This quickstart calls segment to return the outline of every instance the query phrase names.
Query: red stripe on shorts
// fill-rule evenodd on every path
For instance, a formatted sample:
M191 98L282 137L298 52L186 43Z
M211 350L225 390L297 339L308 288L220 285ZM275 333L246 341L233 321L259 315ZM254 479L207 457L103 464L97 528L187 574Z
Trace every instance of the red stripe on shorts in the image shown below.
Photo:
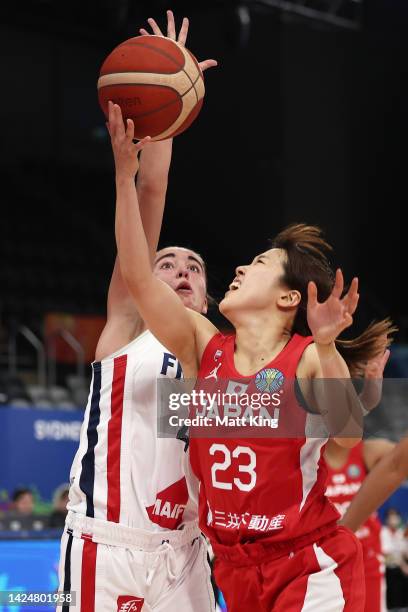
M108 445L107 468L107 520L119 523L120 511L120 463L121 437L123 406L124 387L127 362L127 355L114 359L114 368L111 398L111 417L108 427Z
M96 566L97 544L85 538L84 541L82 556L81 583L81 612L95 612L95 584Z

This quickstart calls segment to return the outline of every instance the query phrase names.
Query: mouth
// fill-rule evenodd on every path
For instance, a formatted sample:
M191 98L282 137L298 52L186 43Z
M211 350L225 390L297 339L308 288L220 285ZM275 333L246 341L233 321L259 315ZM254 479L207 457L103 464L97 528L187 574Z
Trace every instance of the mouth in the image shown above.
M192 293L192 288L189 282L187 281L183 281L175 288L176 293L178 293L182 295L188 295Z
M237 291L241 286L241 281L239 278L235 278L231 284L229 286L229 290L227 293L231 291Z

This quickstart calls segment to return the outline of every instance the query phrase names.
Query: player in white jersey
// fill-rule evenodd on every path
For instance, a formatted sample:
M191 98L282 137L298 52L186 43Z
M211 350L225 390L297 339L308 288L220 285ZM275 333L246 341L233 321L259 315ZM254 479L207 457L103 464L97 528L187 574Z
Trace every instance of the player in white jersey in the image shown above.
M181 440L157 438L157 379L161 377L182 378L180 362L147 331L121 278L120 263L116 260L108 295L108 318L96 350L96 360L92 365L92 382L80 438L80 444L72 466L67 520L61 546L60 573L60 591L75 593L75 606L61 605L59 611L93 612L168 611L176 610L205 612L215 609L205 544L198 529L192 478L186 479L185 443ZM186 306L204 314L207 309L205 265L201 257L193 251L178 247L165 248L155 254L162 219L172 147L171 141L149 143L141 154L137 186L142 209L143 222L156 275L173 288ZM168 37L176 39L173 13L168 11ZM185 18L178 39L179 44L185 44L189 24ZM115 181L134 180L134 168L128 174L125 168ZM120 137L124 130L122 123L116 125L115 137ZM162 35L156 23L149 19L154 34ZM200 63L203 70L217 63L212 60Z

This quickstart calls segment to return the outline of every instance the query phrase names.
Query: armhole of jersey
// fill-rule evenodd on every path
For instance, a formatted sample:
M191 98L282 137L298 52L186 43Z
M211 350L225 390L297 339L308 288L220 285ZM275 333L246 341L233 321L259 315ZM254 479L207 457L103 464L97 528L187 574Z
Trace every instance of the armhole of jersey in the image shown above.
M208 342L204 350L201 360L200 366L208 359L214 349L219 348L220 345L224 345L226 338L221 332L217 332L211 338Z
M302 391L297 375L295 375L294 386L295 395L296 399L301 407L308 413L314 415L320 415L320 412L312 409L306 400ZM301 349L298 360L298 365L302 357L304 352L309 345L313 343L313 336L304 337L299 335L298 338L298 345L297 350Z
M320 412L312 410L312 409L308 404L301 389L299 382L297 377L295 377L294 385L294 389L296 398L299 404L307 413L315 415L320 415Z

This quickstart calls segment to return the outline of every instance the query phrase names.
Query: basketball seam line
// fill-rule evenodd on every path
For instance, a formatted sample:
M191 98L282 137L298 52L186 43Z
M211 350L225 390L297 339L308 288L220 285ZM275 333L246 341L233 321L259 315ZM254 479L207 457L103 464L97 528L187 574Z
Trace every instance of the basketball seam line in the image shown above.
M191 91L193 88L198 102L198 96L194 86L196 82L197 82L201 75L199 74L194 82L185 92L181 95L174 89L168 86L160 85L155 85L155 87L161 87L174 90L173 91L177 94L178 98L169 102L162 106L137 116L137 119L153 114L164 109L173 104L177 101L182 99L185 95ZM105 85L102 89L113 87L117 87L117 84L110 85ZM125 86L129 85L131 86L136 84L133 83L121 83L121 86ZM137 86L151 86L149 85L141 84L137 84Z
M190 76L186 71L184 68L183 71L186 75L189 80L190 80L192 87L194 87L194 90L196 95L197 101L198 103L198 98L197 93L194 86L197 81L198 77L197 77L196 81L193 82L192 78ZM191 87L190 89L187 91L190 91ZM185 95L184 93L183 96ZM199 74L198 76L200 76ZM186 91L185 93L187 93Z
M150 87L160 87L164 88L171 89L177 93L180 97L184 97L194 86L197 102L199 101L197 92L195 89L195 85L198 81L201 76L199 72L194 82L188 74L183 70L190 81L191 85L183 94L179 94L175 88L171 84L165 85L153 83L139 83L131 82L127 83L125 82L120 84L116 83L107 84L107 85L98 86L98 93L104 89L109 87L124 86L136 86L141 87L145 86ZM102 77L119 74L148 74L144 71L125 71L119 73L115 72L102 75ZM167 74L165 73L156 73L159 74Z
M142 43L135 43L127 42L122 44L117 47L118 48L122 47L120 46L130 45L143 47L152 50L165 57L173 63L180 69L178 70L183 70L185 66L185 60L184 56L182 52L180 53L183 55L184 63L183 65L179 65L177 61L171 56L169 55L164 51L148 44Z
M196 88L195 89L195 85L198 81L201 76L200 72L199 71L197 78L195 80L192 84L194 88L194 89L196 96L197 102L198 104L199 100Z
M172 90L177 94L178 98L166 103L166 104L155 109L141 114L136 117L136 120L155 113L164 109L170 106L176 102L182 99L182 97L176 90ZM104 87L114 87L117 85L115 84L113 85L108 85ZM122 84L124 85L132 85L132 83L128 84ZM165 86L160 86L163 87L167 87Z
M184 67L183 69L183 73L184 71L186 75L192 84L194 86L201 75L199 65L196 65L197 61L189 50L184 47L185 51L189 54L190 57L193 62L193 64L198 70L198 75L197 79L193 82L190 76L186 71ZM198 97L197 92L194 88L197 100L197 102L199 101ZM184 65L185 67L186 63L186 61Z
M115 74L150 74L171 75L175 75L179 73L177 72L161 72L157 70L152 71L146 70L122 70L120 71L116 70L112 72L107 72L103 74L101 73L99 78ZM186 72L182 68L181 71Z

